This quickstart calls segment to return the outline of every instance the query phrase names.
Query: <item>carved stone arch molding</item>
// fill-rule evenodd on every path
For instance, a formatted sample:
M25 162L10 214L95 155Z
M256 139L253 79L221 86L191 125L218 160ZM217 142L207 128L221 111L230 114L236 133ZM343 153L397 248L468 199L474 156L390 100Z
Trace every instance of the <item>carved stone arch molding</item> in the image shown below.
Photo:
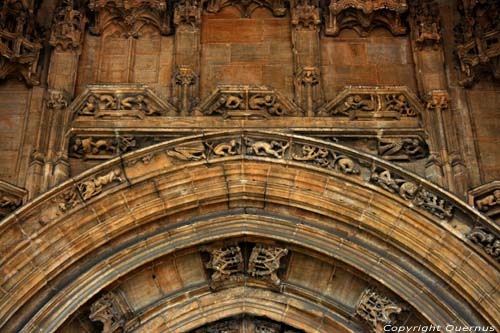
M300 292L287 286L289 276L281 272L266 281L271 301L289 297L286 313L296 306L320 318L329 316L338 327L353 325L348 331L359 331L361 326L376 332L399 313L413 308L426 322L434 325L489 326L500 329L500 269L498 245L484 243L477 236L477 227L494 239L500 235L500 227L452 195L421 178L385 161L336 144L300 136L256 131L229 131L195 136L174 140L136 151L104 163L54 188L20 208L0 223L0 270L2 274L0 289L0 330L10 332L53 332L82 306L96 300L138 268L177 251L219 240L246 237L274 240L278 247L297 247L319 254L356 272L374 286L356 294L357 303L336 312L323 292L311 288ZM179 289L179 298L166 301L164 323L164 331L169 332L169 316L183 309L204 304L188 290ZM263 316L307 332L332 332L327 329L307 327L284 316L273 315L270 306ZM313 295L319 308L301 307L299 303L309 295ZM226 292L205 283L206 297ZM207 320L185 328L190 330L222 318L203 316ZM388 308L387 313L375 313L369 308L378 304ZM249 283L230 286L232 291L253 287ZM147 309L143 309L132 316L144 315ZM181 307L189 298L196 302ZM260 291L250 294L258 299Z

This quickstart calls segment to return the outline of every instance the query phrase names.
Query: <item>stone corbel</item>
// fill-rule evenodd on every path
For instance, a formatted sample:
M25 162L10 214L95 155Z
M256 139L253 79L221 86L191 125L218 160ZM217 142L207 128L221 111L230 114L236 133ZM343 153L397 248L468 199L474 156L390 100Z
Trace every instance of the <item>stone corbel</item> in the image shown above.
M24 189L1 180L0 181L0 220L14 211L22 205L25 201L27 197L27 191Z
M468 200L470 205L475 207L484 214L494 220L500 222L500 180L497 180L484 184L468 192Z

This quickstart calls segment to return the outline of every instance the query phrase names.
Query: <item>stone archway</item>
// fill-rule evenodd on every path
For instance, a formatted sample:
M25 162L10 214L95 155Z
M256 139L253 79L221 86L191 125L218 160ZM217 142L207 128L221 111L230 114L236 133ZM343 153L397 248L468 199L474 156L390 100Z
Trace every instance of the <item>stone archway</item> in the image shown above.
M304 137L265 132L235 131L195 136L163 143L111 160L55 188L36 199L2 222L0 227L3 247L0 268L3 273L1 320L5 328L13 328L19 332L53 332L82 307L98 300L99 295L114 288L150 263L173 255L180 250L199 252L202 245L239 238L268 239L294 248L293 254L302 252L323 262L333 261L366 283L365 288L347 291L352 306L329 306L320 303L318 312L306 305L302 316L331 317L331 326L353 332L365 327L379 332L386 319L373 322L359 314L359 304L372 284L379 288L381 298L404 303L426 323L444 326L448 324L462 326L490 325L498 329L500 315L499 288L500 274L498 262L488 243L499 232L498 227L456 198L424 180L384 161L338 145ZM131 318L161 318L162 325L152 325L159 332L185 332L229 316L245 313L266 317L306 332L331 332L325 327L306 326L307 321L281 315L272 315L271 307L254 311L242 297L227 309L241 309L212 317L205 311L194 312L187 322L177 327L174 318L159 315L172 306L187 307L194 285L172 290L188 296L163 303L159 298L130 310ZM293 297L307 300L307 292L319 299L326 299L325 290L285 288L294 284L283 278L285 289L272 292L277 298ZM205 281L196 281L209 299L231 290L247 290L247 285L237 285L217 292L209 291L209 272L205 272ZM293 301L283 301L292 310Z

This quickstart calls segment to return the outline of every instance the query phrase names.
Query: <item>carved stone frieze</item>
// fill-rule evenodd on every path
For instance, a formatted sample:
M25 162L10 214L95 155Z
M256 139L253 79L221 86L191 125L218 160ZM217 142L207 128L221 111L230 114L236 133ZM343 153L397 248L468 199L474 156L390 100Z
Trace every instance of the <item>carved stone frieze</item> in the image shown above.
M321 22L320 9L318 0L292 0L290 4L291 12L291 24L300 29L318 29Z
M419 186L415 183L411 181L408 181L392 172L382 169L376 167L372 167L370 178L371 182L388 191L397 194L404 199L421 208L442 219L450 219L453 215L453 205L440 197L436 194L426 189Z
M225 118L249 118L253 119L266 118L273 116L283 116L300 115L301 109L278 92L266 86L219 86L199 105L194 110L195 113L206 115L215 115L219 114Z
M500 15L500 3L496 0L473 1L461 0L458 7L461 14L461 20L455 28L456 52L459 62L460 84L467 87L478 81L483 74L489 73L496 79L500 79L500 20L497 19Z
M109 159L114 157L121 153L125 153L133 150L138 147L136 140L133 136L120 136L112 138L100 137L75 137L71 140L69 152L69 157L78 158L85 160L90 159Z
M39 84L38 72L37 72L40 53L42 46L42 41L38 33L40 29L36 25L35 16L31 7L16 1L4 2L2 3L0 11L0 79L4 79L10 76L16 76L23 79L30 86Z
M391 326L398 322L396 316L406 308L402 305L377 292L375 289L370 287L363 292L358 302L356 310L356 314L367 323L370 328L371 332L378 333L386 332L385 331L384 327L388 325Z
M378 140L377 149L378 155L387 160L402 161L409 161L418 159L422 159L428 155L428 150L426 145L421 139L416 137L410 138L379 138Z
M68 4L59 8L54 16L51 33L49 41L50 45L54 46L56 49L64 51L71 50L80 50L85 30L85 26L88 20L82 12L74 9L72 5Z
M435 48L440 44L442 36L441 35L441 23L439 5L435 0L419 0L411 3L411 17L413 33L413 37L418 48L430 47Z
M250 244L243 243L238 245L233 245L221 247L206 248L202 250L209 253L210 259L205 263L205 267L211 272L210 278L211 286L214 290L228 283L230 284L239 283L246 281L250 278L266 282L275 287L281 286L281 281L278 276L278 271L282 265L281 260L289 253L288 249L270 245L257 244L253 245L249 258L243 255L242 247L246 248Z
M207 158L206 152L207 148L201 140L196 142L192 142L185 144L180 144L171 149L167 151L167 155L175 158L181 160L188 161L192 161L203 160Z
M89 5L90 10L94 13L94 19L90 31L94 34L101 35L108 27L113 26L120 29L122 36L128 38L130 37L137 38L141 36L141 29L147 25L155 27L162 35L167 35L172 33L171 23L172 19L172 12L170 9L172 2L165 0L90 0Z
M480 227L475 227L467 236L470 240L479 245L484 251L495 259L500 262L500 238L489 232Z
M341 30L346 28L353 29L362 36L366 36L372 30L378 26L386 27L393 35L401 35L406 34L407 29L404 23L403 15L407 13L408 9L407 0L330 0L329 6L326 8L325 19L325 34L328 36L338 36Z
M91 116L97 118L105 119L109 118L142 119L153 116L163 116L169 114L176 114L177 112L173 106L163 101L158 97L147 87L140 85L118 85L114 86L106 85L95 85L89 87L84 93L77 98L71 106L71 112L76 116Z
M249 260L248 271L251 276L264 279L268 279L273 285L279 286L281 282L278 277L277 272L280 267L280 262L282 258L288 254L288 249L272 246L268 246L257 244L252 250Z
M273 14L273 15L278 17L283 16L286 14L285 0L208 0L207 11L211 13L217 13L223 8L229 6L233 6L237 8L241 13L241 17L246 18L250 18L254 10L261 7L268 8Z
M0 220L2 219L7 215L11 213L21 206L25 200L27 193L27 191L21 188L6 182L0 180Z
M117 292L108 292L103 295L91 305L89 318L93 321L98 321L102 323L103 327L101 333L114 333L123 332L125 329L126 322L129 316L130 311L126 302Z
M265 141L257 140L249 138L245 138L246 150L246 155L253 155L267 157L272 157L280 159L283 159L286 151L289 147L289 142L284 142L273 140L269 141Z
M311 163L320 167L335 170L347 174L354 174L359 173L359 169L354 161L348 157L325 148L308 145L295 145L294 148L297 152L292 155L293 160L299 161L303 161L307 163Z
M335 98L320 108L318 111L318 116L324 116L347 117L352 120L358 119L367 120L371 119L384 120L396 120L405 117L416 117L422 112L422 106L415 95L409 92L409 90L403 87L383 88L370 88L348 88L343 91Z

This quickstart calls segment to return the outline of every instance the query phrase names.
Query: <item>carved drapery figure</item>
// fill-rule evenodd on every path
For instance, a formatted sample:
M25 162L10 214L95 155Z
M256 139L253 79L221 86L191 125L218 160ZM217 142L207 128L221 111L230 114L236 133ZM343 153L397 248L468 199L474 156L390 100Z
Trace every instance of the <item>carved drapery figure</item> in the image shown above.
M472 1L463 0L458 2L459 4L458 8L461 15L461 20L455 28L456 52L460 66L460 84L467 87L479 80L480 76L486 73L490 74L496 79L500 79L500 20L497 19L500 15L500 2L496 0Z
M54 16L52 28L49 43L58 49L64 51L72 49L80 51L82 41L87 21L87 19L83 13L74 9L72 5L69 3L59 8Z
M382 26L390 30L393 35L402 35L407 32L402 17L408 10L407 0L330 0L330 5L326 8L325 21L325 34L329 36L338 36L341 30L347 28L353 29L362 36L367 36L369 32L378 26Z
M393 325L397 322L396 315L400 313L404 310L404 306L399 304L385 296L380 294L373 288L369 288L364 291L359 300L356 310L356 314L364 320L366 321L369 326L371 331L375 333L380 333L385 332L384 326L389 325Z
M38 34L39 29L36 25L32 6L23 5L21 1L4 1L0 10L0 79L4 79L9 76L17 76L23 79L30 86L39 84L39 80L37 71L40 54L42 47L42 41Z

